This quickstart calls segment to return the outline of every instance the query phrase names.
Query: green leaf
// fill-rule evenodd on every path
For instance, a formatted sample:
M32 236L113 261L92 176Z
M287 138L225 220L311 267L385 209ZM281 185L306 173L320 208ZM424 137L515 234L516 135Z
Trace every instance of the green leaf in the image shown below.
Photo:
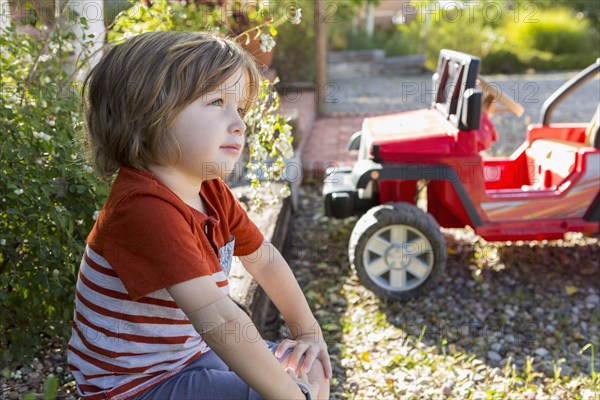
M57 398L58 390L58 377L57 377L52 374L49 374L44 384L44 400L53 400Z

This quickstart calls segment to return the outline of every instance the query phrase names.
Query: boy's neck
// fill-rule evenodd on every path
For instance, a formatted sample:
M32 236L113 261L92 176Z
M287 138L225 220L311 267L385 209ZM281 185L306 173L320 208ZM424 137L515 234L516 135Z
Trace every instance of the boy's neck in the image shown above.
M167 166L151 166L147 168L157 176L159 180L179 197L184 202L191 207L205 214L207 213L206 206L199 193L202 184L202 180L195 179L187 175L182 174L178 171Z

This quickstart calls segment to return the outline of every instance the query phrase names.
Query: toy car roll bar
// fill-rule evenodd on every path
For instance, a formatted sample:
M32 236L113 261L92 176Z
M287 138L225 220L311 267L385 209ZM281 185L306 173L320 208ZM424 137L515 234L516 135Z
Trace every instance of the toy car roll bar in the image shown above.
M564 84L545 101L542 107L540 118L540 123L544 125L550 125L552 114L555 108L568 96L596 75L600 70L600 58L598 58L595 63L591 65L572 78Z

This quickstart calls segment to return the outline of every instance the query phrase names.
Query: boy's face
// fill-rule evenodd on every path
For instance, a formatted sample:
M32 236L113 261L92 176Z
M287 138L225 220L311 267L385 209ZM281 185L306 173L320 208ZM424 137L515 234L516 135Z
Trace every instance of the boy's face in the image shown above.
M233 170L244 146L246 126L242 119L241 114L249 96L247 84L247 73L240 69L224 82L215 90L200 97L186 107L175 119L170 127L171 134L175 135L181 149L181 157L178 163L172 166L180 171L178 172L191 178L205 180L223 177Z

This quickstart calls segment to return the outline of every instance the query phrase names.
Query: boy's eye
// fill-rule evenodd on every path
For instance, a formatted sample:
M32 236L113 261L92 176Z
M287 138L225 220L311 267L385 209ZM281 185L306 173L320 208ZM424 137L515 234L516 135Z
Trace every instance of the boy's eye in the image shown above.
M208 104L218 106L223 106L224 102L223 99L217 99L213 101Z
M239 114L239 115L244 116L244 109L242 108L238 108L237 110Z

